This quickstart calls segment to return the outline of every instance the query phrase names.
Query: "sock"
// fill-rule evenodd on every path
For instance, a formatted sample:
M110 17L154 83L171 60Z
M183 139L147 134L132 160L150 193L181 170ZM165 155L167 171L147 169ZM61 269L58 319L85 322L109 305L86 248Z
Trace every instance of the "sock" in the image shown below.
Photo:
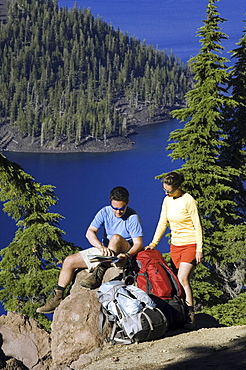
M63 291L65 290L65 288L58 285L55 287L55 289Z
M111 266L111 262L103 262L105 263L101 263L101 266L105 268L109 268Z

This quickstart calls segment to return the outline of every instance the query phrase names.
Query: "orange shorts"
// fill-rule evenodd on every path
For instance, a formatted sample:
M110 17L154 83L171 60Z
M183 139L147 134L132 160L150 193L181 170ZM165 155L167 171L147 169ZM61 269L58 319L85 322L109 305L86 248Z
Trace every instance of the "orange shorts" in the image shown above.
M172 261L177 269L179 268L181 262L183 262L190 263L195 265L196 263L196 244L192 244L180 246L176 246L172 244L170 246L170 256Z

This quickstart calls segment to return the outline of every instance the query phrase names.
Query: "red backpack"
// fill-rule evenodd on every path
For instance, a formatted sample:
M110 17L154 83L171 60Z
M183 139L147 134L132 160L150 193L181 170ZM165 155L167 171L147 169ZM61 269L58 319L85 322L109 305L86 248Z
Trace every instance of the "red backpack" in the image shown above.
M153 294L159 298L167 300L172 300L174 296L182 300L184 297L184 291L177 277L173 272L167 265L164 259L159 251L155 249L148 249L139 252L136 257L137 263L139 270L137 274L137 286L148 294Z

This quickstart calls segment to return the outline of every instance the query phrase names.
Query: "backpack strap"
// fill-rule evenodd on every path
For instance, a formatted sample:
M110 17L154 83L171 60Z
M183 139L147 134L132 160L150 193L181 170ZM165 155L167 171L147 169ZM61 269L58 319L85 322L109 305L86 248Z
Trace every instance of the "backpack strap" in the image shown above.
M173 296L175 295L180 298L183 298L183 291L182 287L179 282L176 276L168 266L163 264L164 263L159 263L163 268L166 272L170 280L173 290Z
M151 330L152 332L154 329L152 322L148 314L144 311L142 313L145 317L147 320L149 324L150 328L148 335L146 339L146 341L148 340L151 334ZM163 322L167 321L166 320L166 318L162 311L156 307L157 308L154 308L149 306L145 307L148 308L152 310L158 311L162 317L163 318Z
M108 323L110 322L114 322L115 320L115 316L113 314L109 314L109 313L106 308L104 308L101 304L99 314L99 330L101 334L103 330L103 328L106 322Z
M106 322L109 324L111 323L115 323L117 320L115 316L111 313L101 304L99 314L99 332L101 333L103 332L103 328Z
M155 310L159 311L159 312L163 318L164 321L166 321L166 317L162 311L157 307L155 307Z
M106 319L106 315L104 314L102 305L101 304L99 315L99 331L101 335L102 333L104 324L105 324Z
M146 280L146 290L147 294L150 294L152 289L152 285L147 272L145 271L142 273L138 273L138 276L144 276Z
M125 285L125 290L127 291L128 295L127 295L122 292L115 291L115 298L113 302L114 302L117 312L119 319L121 319L126 316L125 312L123 311L118 302L116 297L120 295L121 296L126 297L128 299L135 300L137 299L127 287Z
M114 302L118 317L120 318L118 319L122 319L124 315L122 310L119 304L118 303L117 299L116 298L113 302Z
M115 344L114 342L114 338L116 333L117 325L116 321L114 321L114 322L110 338L109 337L110 344Z

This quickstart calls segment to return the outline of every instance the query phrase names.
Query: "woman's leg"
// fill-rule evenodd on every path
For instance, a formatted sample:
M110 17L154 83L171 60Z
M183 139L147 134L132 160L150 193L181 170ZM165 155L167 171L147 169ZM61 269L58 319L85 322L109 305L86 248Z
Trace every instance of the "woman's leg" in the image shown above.
M192 264L185 262L181 262L178 271L178 275L177 275L180 282L184 289L186 297L186 302L189 307L191 307L194 305L193 298L192 287L191 289L190 281L192 274L195 268Z

